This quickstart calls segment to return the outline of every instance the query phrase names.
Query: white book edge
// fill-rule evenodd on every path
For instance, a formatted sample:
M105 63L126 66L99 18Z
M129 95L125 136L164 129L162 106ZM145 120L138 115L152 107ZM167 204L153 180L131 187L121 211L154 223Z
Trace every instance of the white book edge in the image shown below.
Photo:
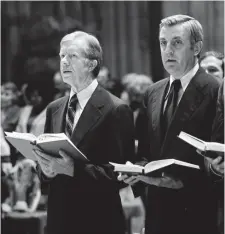
M214 151L225 152L225 145L221 143L215 142L207 142L200 139L182 131L181 131L179 135L178 136L179 138L193 146L198 149L202 151ZM201 143L201 145L200 146L197 142ZM202 146L204 147L201 147Z

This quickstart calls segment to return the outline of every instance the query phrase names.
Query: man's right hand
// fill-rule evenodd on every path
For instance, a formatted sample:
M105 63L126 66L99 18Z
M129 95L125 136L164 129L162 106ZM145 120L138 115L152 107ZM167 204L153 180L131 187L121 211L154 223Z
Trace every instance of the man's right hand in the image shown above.
M51 163L49 162L45 159L39 156L36 151L36 149L35 147L33 151L32 151L35 156L40 167L42 171L46 177L51 178L55 177L57 173L56 173L52 170ZM40 150L38 147L37 150Z

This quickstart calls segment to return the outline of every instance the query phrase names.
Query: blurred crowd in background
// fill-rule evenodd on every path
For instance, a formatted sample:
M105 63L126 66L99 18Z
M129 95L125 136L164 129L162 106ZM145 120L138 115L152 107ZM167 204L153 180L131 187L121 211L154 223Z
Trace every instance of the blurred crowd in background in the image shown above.
M36 167L35 162L25 158L18 152L5 140L4 131L10 132L14 131L26 133L31 133L37 136L44 132L46 108L49 103L59 98L70 94L70 87L63 82L59 69L57 57L58 39L55 40L54 33L58 31L57 38L60 38L64 34L68 33L77 29L82 29L80 25L73 21L63 21L61 26L64 30L57 29L51 17L44 20L41 27L32 27L24 36L24 42L21 47L21 52L15 59L17 63L13 70L22 78L16 82L8 81L1 82L1 168L2 194L1 199L3 215L9 212L14 211L33 212L37 210L45 210L47 202L47 192L43 191L35 170ZM97 78L99 84L112 93L126 102L131 108L133 112L135 125L142 124L142 111L141 107L143 98L146 90L156 79L144 73L130 73L126 74L121 77L114 77L110 74L115 74L105 65L103 65ZM208 73L212 75L212 79L217 79L220 83L224 78L224 58L223 51L209 51L201 55L199 63ZM125 189L120 193L123 206L138 207L133 215L132 228L133 232L139 232L144 227L145 207L145 202L144 198L139 198L133 199L129 189ZM34 42L28 45L25 41L28 39ZM133 212L132 208L127 217ZM137 148L138 143L136 139L135 144ZM40 36L45 32L45 37ZM137 138L139 133L135 132ZM35 53L36 58L32 58ZM50 69L46 69L47 64ZM43 25L47 26L44 29Z

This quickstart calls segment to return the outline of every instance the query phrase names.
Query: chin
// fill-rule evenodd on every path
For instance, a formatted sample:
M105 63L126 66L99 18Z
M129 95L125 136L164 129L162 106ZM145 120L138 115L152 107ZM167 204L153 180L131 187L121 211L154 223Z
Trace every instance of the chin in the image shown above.
M64 82L68 84L70 83L69 80L70 82L71 76L67 75L63 75L62 77L63 81Z

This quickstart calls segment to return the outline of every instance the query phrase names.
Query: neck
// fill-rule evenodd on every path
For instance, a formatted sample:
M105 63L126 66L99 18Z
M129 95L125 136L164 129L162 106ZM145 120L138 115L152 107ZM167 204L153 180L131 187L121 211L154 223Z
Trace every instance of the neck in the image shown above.
M198 58L195 58L192 64L192 66L191 66L185 70L183 74L171 74L174 78L175 79L180 79L184 76L192 69L193 69L198 62Z
M75 93L78 93L89 86L92 82L93 81L92 77L87 77L87 78L83 80L85 81L81 83L83 84L78 84L73 86L72 88Z

